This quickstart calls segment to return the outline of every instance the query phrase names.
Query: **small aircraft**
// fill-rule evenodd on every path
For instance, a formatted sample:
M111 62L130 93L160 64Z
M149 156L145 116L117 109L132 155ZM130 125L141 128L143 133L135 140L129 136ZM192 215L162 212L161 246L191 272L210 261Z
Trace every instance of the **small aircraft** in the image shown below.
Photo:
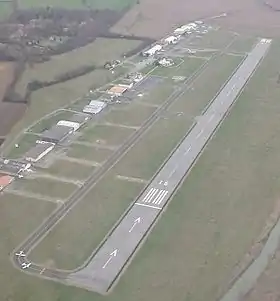
M31 263L22 263L22 265L21 265L23 269L29 268L31 265Z
M20 257L24 257L27 255L22 251L18 252L20 253L15 253L16 256Z

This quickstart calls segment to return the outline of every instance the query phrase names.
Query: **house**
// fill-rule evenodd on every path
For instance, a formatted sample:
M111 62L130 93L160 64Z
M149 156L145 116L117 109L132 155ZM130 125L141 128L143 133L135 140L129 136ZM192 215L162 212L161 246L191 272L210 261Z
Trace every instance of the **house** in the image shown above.
M106 103L102 101L92 100L90 103L83 108L83 112L86 113L91 114L95 114L93 115L100 113L107 105Z
M154 45L152 48L151 48L143 52L142 53L143 56L147 56L146 57L155 55L158 51L162 50L163 46L159 44Z
M116 96L120 96L129 89L129 86L125 85L118 85L111 87L107 92L108 94Z
M53 149L55 145L54 143L47 142L45 143L38 143L25 154L25 160L30 162L35 163L42 159L44 157L53 150Z
M137 83L141 82L144 78L143 74L139 72L135 72L137 73L130 73L126 76L126 80L127 80L131 83Z
M55 125L49 129L45 131L41 134L41 140L57 144L61 142L74 132L74 128L72 128L68 126L59 125Z

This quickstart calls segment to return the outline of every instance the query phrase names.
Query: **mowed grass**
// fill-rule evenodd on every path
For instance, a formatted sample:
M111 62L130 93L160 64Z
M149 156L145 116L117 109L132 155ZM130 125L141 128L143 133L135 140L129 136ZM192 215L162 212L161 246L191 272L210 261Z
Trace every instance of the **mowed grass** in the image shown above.
M4 20L8 18L11 15L12 11L12 3L6 2L0 2L0 20Z
M57 76L82 66L90 66L88 65L102 66L106 61L118 58L126 51L135 48L139 45L139 41L127 40L110 39L98 38L93 42L85 46L63 54L52 57L50 61L35 64L31 67L27 67L22 77L16 86L16 89L19 93L25 91L28 83L34 80L45 81L51 81Z
M33 232L48 215L55 209L55 205L50 202L43 202L39 200L31 198L25 198L8 194L0 195L0 233L1 237L0 252L0 268L2 272L0 274L0 280L1 300L31 300L32 290L34 293L34 285L36 286L35 291L41 286L40 281L26 275L13 267L9 257L13 250L15 248L29 235Z
M77 187L76 185L69 183L62 182L49 179L36 178L34 179L22 179L18 181L13 184L13 188L16 190L23 191L28 193L29 192L36 194L54 198L65 199L71 195Z
M140 178L148 180L152 177L171 152L187 132L193 121L182 116L172 115L172 116L158 120L152 127L132 148L114 168L114 169L118 175Z
M40 137L36 135L25 133L27 134L22 134L17 141L10 149L9 151L4 153L4 155L8 156L8 157L13 159L15 158L19 158L23 156L26 153L33 147L36 146L36 142ZM18 147L16 147L16 144L18 144Z
M155 75L168 77L177 76L183 76L187 78L191 76L197 69L205 63L205 60L199 58L191 57L187 57L183 59L176 62L176 65L169 67L157 67L151 74L151 75Z
M257 42L257 38L255 37L243 35L239 35L235 40L230 46L228 49L230 51L236 52L240 52L242 53L251 51L254 46Z
M77 140L85 142L98 143L101 145L119 145L123 143L127 138L135 132L135 129L121 127L115 126L111 126L100 124L98 124L90 128L85 129L82 133L82 136Z
M114 177L114 174L110 173L91 189L85 198L72 209L68 214L54 229L31 253L31 258L36 262L45 263L51 261L55 266L65 269L71 269L76 268L84 262L89 257L91 253L98 245L128 206L139 193L143 187L143 184L135 183L127 183Z
M274 44L270 54L259 68L227 118L198 161L150 235L121 279L110 300L129 300L133 295L133 300L145 300L154 296L154 300L203 301L206 295L209 301L218 300L221 292L225 290L231 278L234 267L244 256L260 233L275 204L279 201L280 187L279 167L280 161L280 106L279 102L280 88L276 81L280 63L276 59L280 49L280 44ZM97 297L95 301L103 299Z
M191 40L191 42L186 41L186 46L202 48L204 48L223 49L224 48L232 42L235 37L235 35L233 32L229 32L225 30L220 29L218 30L211 30L200 38L196 38L196 37Z
M48 0L44 1L32 0L19 0L19 4L21 8L45 7L47 6L63 8L72 9L88 9L88 7L92 8L93 9L104 9L121 10L131 6L135 4L137 0L88 0L84 2L79 0Z
M122 109L117 109L113 110L105 116L105 122L106 122L110 124L116 124L135 127L141 126L142 123L149 118L156 109L157 108L134 103L130 103L132 104L127 105L121 110Z
M192 110L198 112L202 111L206 104L213 99L216 94L238 66L241 61L242 61L243 57L226 55L227 54L223 54L210 61L208 66L185 93L171 106L169 110L173 112L183 112L187 115L192 114Z
M49 129L50 128L54 125L57 124L58 121L67 119L68 118L72 116L73 116L74 113L70 111L64 110L60 110L54 113L54 114L43 119L30 128L29 129L28 131L30 132L37 133L41 133L45 130Z
M52 166L46 169L37 169L38 171L52 175L66 178L82 180L86 179L94 170L94 167L82 165L75 162L70 162L66 160L60 159L62 160L56 160L52 165Z
M112 154L112 150L103 148L97 148L99 147L81 145L77 143L73 143L69 148L68 152L65 154L69 157L96 162L102 163L104 161Z

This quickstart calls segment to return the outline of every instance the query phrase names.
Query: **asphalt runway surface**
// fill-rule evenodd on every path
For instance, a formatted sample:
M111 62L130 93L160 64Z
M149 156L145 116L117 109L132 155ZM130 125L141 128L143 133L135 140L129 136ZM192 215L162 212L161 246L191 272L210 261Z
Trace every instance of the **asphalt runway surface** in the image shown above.
M270 40L262 39L255 47L205 112L194 127L153 180L141 196L135 203L130 210L96 254L88 265L80 271L69 275L68 279L69 283L102 293L107 292L150 228L154 223L181 181L187 173L220 123L221 123L228 111L265 54L268 49L270 44Z
M96 181L96 174L89 179L84 189L77 191L65 205L59 208L58 214L54 214L48 219L20 246L12 253L12 261L16 267L22 269L26 272L65 283L101 293L106 293L110 288L149 230L155 222L178 186L190 169L210 138L224 118L232 105L270 46L270 40L263 39L259 42L226 84L190 132L145 190L101 247L84 268L76 272L47 269L28 261L26 256L16 255L21 251L27 254L38 241L44 237L67 212L75 202L85 195ZM162 110L183 92L175 91L160 109ZM149 126L153 119L149 119L145 124ZM25 270L24 265L30 263ZM122 148L116 153L122 153ZM106 171L101 168L101 174ZM112 164L111 160L108 164Z

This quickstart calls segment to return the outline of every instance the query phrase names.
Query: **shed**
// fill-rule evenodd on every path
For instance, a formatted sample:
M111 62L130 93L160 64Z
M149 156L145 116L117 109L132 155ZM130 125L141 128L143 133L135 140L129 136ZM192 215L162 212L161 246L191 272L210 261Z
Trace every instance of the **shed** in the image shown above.
M54 143L56 144L63 141L65 138L74 132L74 129L70 127L61 125L55 125L49 129L45 131L41 134L41 139L44 141Z
M120 96L129 89L128 88L128 87L123 86L119 85L115 85L117 86L114 86L106 92L111 95Z
M76 131L80 128L80 123L75 122L66 120L61 120L56 124L60 126L65 126L71 128L75 129L73 130Z
M31 148L25 155L25 159L28 161L33 162L37 162L45 156L50 152L52 151L55 145L54 143L47 142L45 143L37 143L35 147Z

